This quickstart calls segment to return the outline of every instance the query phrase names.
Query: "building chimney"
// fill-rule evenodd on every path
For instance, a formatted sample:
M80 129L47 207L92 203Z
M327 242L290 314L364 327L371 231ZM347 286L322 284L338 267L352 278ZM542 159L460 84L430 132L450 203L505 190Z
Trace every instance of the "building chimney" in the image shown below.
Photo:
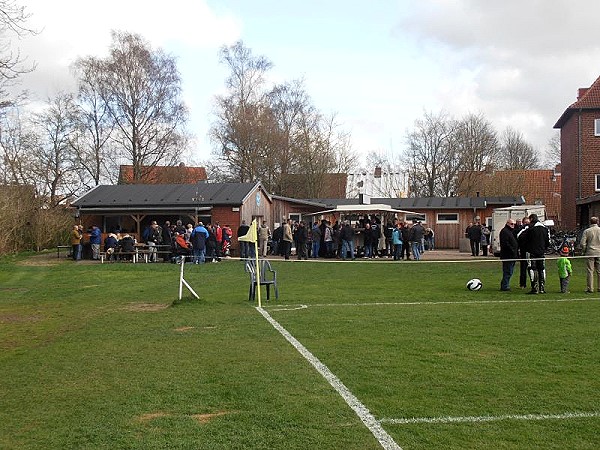
M578 92L577 100L581 99L589 89L590 88L580 88L579 87Z
M382 174L382 168L380 167L375 167L374 176L376 178L381 178Z

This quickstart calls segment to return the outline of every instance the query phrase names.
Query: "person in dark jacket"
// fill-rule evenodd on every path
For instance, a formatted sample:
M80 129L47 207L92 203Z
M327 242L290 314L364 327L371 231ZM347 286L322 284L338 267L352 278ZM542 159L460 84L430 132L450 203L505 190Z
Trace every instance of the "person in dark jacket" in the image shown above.
M479 256L480 247L482 235L482 231L481 224L479 220L474 223L470 223L465 232L465 236L469 238L472 256Z
M519 233L518 238L519 242L522 242L527 254L529 273L531 284L531 289L530 294L545 293L545 281L546 277L545 270L545 252L549 245L550 241L549 230L539 220L537 214L531 214L529 217L530 223Z
M504 228L500 232L499 236L500 246L500 257L502 260L503 275L500 287L501 291L510 291L510 282L518 255L518 242L514 233L515 221L514 219L508 219Z
M344 224L340 232L340 237L342 244L341 255L342 259L346 259L348 250L350 251L351 257L353 261L355 259L354 246L354 231L351 226L347 220Z
M297 259L301 259L308 260L307 254L307 250L308 232L304 221L300 221L296 230L294 234L294 239L296 243L296 247Z
M408 222L403 222L401 228L401 239L403 243L401 250L400 259L401 261L403 258L406 254L406 260L410 260L410 246L409 242L410 234L410 230Z
M422 241L424 237L424 228L419 220L413 223L411 229L410 227L409 240L412 248L413 256L415 260L420 260L421 256L421 249Z
M237 230L237 234L238 242L240 250L240 258L250 258L250 243L245 241L239 241L239 238L245 235L249 232L249 225L247 225L245 220L242 220L241 224Z
M524 289L527 287L528 271L526 255L526 251L522 242L519 242L519 280L519 284L520 288ZM516 237L529 223L529 217L525 217L521 220L517 219L516 224L514 228L514 233Z
M190 236L190 241L192 245L193 249L193 262L196 264L202 264L205 262L206 248L206 241L208 240L209 234L202 222L198 222L197 226L193 230Z

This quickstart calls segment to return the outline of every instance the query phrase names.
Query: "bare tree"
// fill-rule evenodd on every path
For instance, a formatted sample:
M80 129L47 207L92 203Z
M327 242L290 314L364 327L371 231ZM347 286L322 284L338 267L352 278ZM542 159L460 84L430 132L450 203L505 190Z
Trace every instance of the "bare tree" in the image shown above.
M424 196L428 197L449 195L456 175L459 158L452 144L452 137L455 127L455 121L448 117L444 112L436 113L425 113L423 118L415 120L415 130L407 132L407 139L408 147L402 159L409 172L409 188L413 196Z
M454 182L450 192L474 192L480 190L477 185L480 181L480 172L497 166L497 158L499 145L496 133L490 121L481 113L475 114L471 113L458 121L452 137L452 144L458 157L457 164L454 168L456 172L460 171L460 175Z
M508 126L503 132L500 139L500 150L498 160L500 168L508 170L524 170L539 168L539 160L535 150L532 145L525 141L522 133Z
M80 170L71 147L71 142L75 129L76 108L72 94L59 93L54 99L48 99L46 110L35 116L34 123L39 130L39 139L38 144L33 150L31 156L31 164L32 173L35 177L39 195L47 200L48 206L55 207L75 194L79 188L77 172Z
M455 128L452 141L455 148L461 159L461 170L481 171L487 166L494 163L494 158L498 149L498 144L496 133L490 121L486 119L482 113L476 114L471 113L458 121Z
M560 132L556 131L548 141L547 147L545 153L545 165L550 168L553 168L557 165L561 163L561 147Z
M31 157L39 142L38 137L33 130L29 121L22 117L20 109L16 107L12 107L5 110L1 117L0 128L0 139L2 184L19 185L34 185L36 180L32 173L32 166L33 162Z
M88 73L87 83L95 85L94 95L99 94L106 105L115 129L111 135L111 140L120 156L133 166L133 181L138 182L158 164L173 165L178 161L188 141L184 128L187 121L187 109L181 99L181 81L174 58L165 54L160 50L152 50L149 45L140 35L123 32L113 32L109 55L106 59L97 61L92 58L88 58L78 61L77 65L81 67L97 67L98 71L94 74Z
M250 50L240 42L232 46L221 48L221 60L231 70L226 82L227 94L216 98L215 119L210 134L216 145L215 157L220 161L219 177L243 182L261 180L269 191L291 196L299 191L295 190L299 183L310 186L302 192L308 195L322 190L325 175L340 166L348 163L351 159L347 137L341 132L333 117L326 117L313 106L301 80L289 82L269 87L266 82L266 74L273 65L264 56L253 56Z
M35 31L27 27L26 23L30 16L26 11L24 6L20 6L15 0L0 0L0 108L14 105L15 99L10 99L7 90L8 87L14 85L17 80L22 74L30 72L35 69L35 64L30 64L26 65L26 61L18 49L12 49L9 35L15 35L21 37L28 34L35 34Z
M102 91L103 85L97 81L103 62L95 58L90 57L76 62L73 69L78 79L78 89L77 102L78 110L76 128L76 132L73 137L72 145L82 170L80 176L82 184L87 187L99 185L102 180L108 180L115 183L118 176L118 164L111 156L111 144L110 139L116 125L110 114L109 105L103 100L108 96Z
M265 140L263 124L271 123L271 116L266 99L267 88L265 84L265 76L273 64L263 56L254 56L249 48L245 47L243 42L239 41L230 47L222 47L220 53L220 61L226 65L230 72L226 80L227 94L216 98L216 108L215 113L217 118L210 131L211 137L218 147L216 153L229 177L241 182L256 180L260 177L258 167L261 158L265 158L264 152Z

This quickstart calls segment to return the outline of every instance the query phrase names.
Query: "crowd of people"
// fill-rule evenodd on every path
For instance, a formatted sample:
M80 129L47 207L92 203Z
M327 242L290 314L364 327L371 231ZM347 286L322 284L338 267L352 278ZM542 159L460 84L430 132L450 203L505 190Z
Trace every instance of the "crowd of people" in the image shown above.
M545 255L550 243L550 230L541 222L536 214L532 214L519 220L509 218L499 235L500 247L500 256L502 260L503 274L500 286L501 291L510 291L510 282L517 260L520 264L519 273L519 288L527 288L527 278L529 278L531 288L528 294L546 294L547 275L546 270ZM580 243L582 255L586 257L586 293L594 293L594 278L598 292L600 292L600 229L598 225L599 217L591 217L589 227L583 231ZM560 249L560 256L556 261L560 292L569 293L569 284L573 269L569 257L571 249L567 246Z
M324 258L355 259L359 257L368 259L383 258L392 258L397 261L405 259L419 260L425 251L434 249L435 233L431 227L426 227L418 220L407 222L394 219L383 224L378 216L370 216L359 220L352 225L350 221L332 223L327 220L311 223L286 219L273 230L272 234L264 222L262 226L266 228L262 233L263 242L270 242L270 254L282 256L286 259L290 259L294 247L297 259ZM267 255L267 244L261 245L261 227L259 227L258 234L262 257Z
M132 260L134 254L141 244L145 244L144 249L148 252L148 262L169 261L188 256L188 260L197 264L220 261L223 256L228 256L231 246L232 231L228 224L222 227L218 223L205 225L199 221L195 226L189 222L185 227L180 219L173 224L166 220L162 226L153 220L143 231L139 243L136 238L128 233L117 230L107 235L102 243L102 231L96 226L91 226L85 234L81 225L75 225L71 232L72 258L76 261L82 259L82 240L87 232L91 252L91 259L99 261L102 244L104 253L108 260Z
M481 250L482 256L488 256L491 232L490 228L485 225L482 225L479 217L476 217L474 222L470 222L465 231L465 237L469 238L471 253L472 256L479 256Z

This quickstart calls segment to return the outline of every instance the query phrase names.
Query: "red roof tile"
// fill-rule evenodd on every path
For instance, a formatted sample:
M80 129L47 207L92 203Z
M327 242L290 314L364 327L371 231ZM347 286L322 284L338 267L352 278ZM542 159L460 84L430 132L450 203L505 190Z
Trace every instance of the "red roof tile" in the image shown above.
M193 184L199 181L207 180L207 175L204 167L188 167L184 165L174 166L157 166L153 167L145 166L142 167L142 178L137 181L133 181L133 165L120 165L119 184Z
M554 126L554 128L561 128L568 120L573 112L580 109L600 109L600 78L599 76L589 88L582 88L578 91L580 97L565 110Z

